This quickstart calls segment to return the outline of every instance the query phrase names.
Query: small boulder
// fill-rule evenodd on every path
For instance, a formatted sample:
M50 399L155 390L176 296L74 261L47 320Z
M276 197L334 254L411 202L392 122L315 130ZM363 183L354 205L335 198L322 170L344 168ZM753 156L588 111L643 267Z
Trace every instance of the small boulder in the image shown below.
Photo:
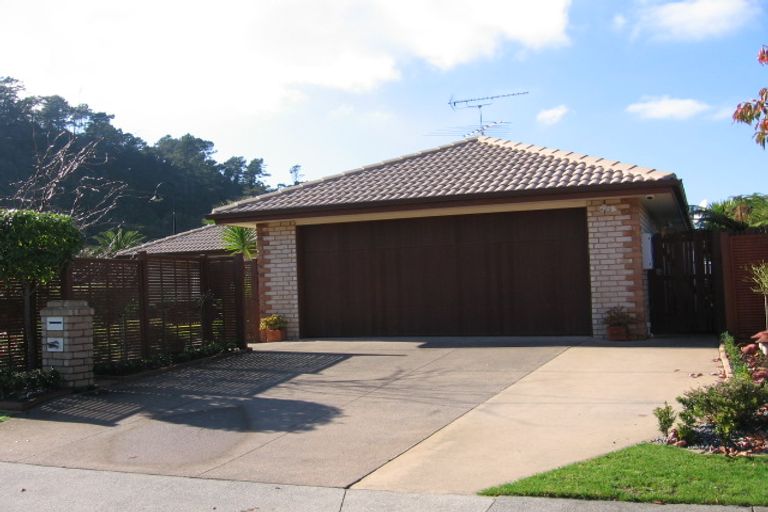
M751 339L755 340L755 342L762 343L768 343L768 331L761 331L752 336Z
M684 440L680 440L676 442L675 441L674 446L679 447L687 447L687 442Z
M761 380L768 379L768 369L764 368L756 368L752 373L752 375L753 379L757 380Z

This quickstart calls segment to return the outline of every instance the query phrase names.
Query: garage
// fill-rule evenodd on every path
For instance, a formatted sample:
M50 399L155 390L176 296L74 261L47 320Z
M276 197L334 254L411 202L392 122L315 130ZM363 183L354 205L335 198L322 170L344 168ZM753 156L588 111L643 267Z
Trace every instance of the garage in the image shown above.
M404 336L591 335L592 329L586 209L582 208L415 218L297 226L300 329L305 337Z
M279 315L285 323L287 338L438 335L605 336L607 314L620 306L628 312L630 337L640 339L649 336L647 258L642 245L654 232L686 231L692 227L681 181L673 173L581 153L486 137L473 137L249 198L216 209L210 216L215 222L254 228L258 242L258 291L260 316Z

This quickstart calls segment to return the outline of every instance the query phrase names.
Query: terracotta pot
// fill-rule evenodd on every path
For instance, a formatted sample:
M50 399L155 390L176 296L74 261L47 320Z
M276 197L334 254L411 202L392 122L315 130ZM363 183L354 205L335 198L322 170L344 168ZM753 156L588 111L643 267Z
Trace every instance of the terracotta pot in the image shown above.
M264 342L279 342L285 340L285 331L282 329L267 329L263 331L264 335Z
M607 336L608 340L613 341L625 341L629 340L629 335L627 326L607 326Z

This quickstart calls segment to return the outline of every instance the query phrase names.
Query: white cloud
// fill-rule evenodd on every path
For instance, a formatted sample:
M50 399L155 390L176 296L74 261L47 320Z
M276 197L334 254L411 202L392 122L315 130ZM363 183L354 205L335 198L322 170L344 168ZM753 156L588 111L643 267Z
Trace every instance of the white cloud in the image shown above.
M711 118L714 120L732 120L732 117L735 110L735 106L725 106L719 108L712 113Z
M20 2L0 0L0 46L15 50L0 52L0 71L23 81L32 94L61 94L73 103L82 101L117 115L117 125L153 137L175 128L194 130L207 127L210 119L225 119L229 116L258 116L278 112L311 96L313 86L359 94L400 78L405 64L419 60L444 71L478 59L492 57L510 43L517 49L534 50L568 44L567 29L570 0L543 0L523 3L504 0L489 0L480 8L469 8L464 0L425 0L417 2L402 0L248 1L208 2L200 0L109 2L91 0ZM161 126L156 133L152 133L152 125Z
M620 14L616 14L612 19L611 23L613 30L618 31L623 30L626 25L628 20L624 15Z
M626 111L635 114L644 119L661 119L684 120L693 117L710 109L711 107L705 103L692 99L672 98L668 96L652 97L643 98L642 101L631 104L626 107Z
M538 113L536 119L541 124L549 126L559 123L569 111L568 107L564 105L559 105L559 106L543 110Z
M760 9L756 0L683 0L674 2L658 3L651 3L640 8L637 23L634 30L634 35L647 34L657 40L682 40L693 41L722 36L735 32L755 18Z

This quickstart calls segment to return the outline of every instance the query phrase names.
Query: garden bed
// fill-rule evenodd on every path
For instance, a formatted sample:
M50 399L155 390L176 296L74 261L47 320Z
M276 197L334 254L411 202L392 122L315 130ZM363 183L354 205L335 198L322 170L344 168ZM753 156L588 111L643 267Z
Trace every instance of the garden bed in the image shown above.
M0 371L0 410L13 411L23 411L40 404L71 392L67 389L61 389L61 376L53 369L37 369L39 370L21 371L4 370Z
M240 349L233 345L210 344L199 348L177 354L162 355L149 359L141 359L122 361L114 363L108 363L95 366L94 370L96 378L99 384L122 381L127 381L154 375L190 366L194 366L236 354L251 349Z

